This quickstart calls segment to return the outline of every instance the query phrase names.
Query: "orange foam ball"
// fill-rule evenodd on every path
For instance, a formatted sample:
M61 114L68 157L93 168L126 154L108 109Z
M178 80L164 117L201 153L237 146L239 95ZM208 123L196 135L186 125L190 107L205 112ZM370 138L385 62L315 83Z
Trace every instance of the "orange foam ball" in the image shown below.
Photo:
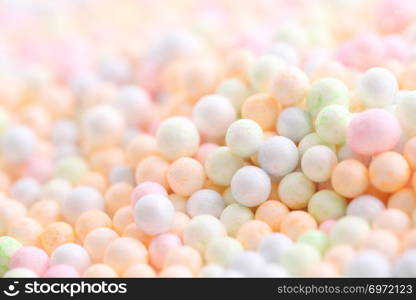
M93 230L97 228L106 227L111 229L112 222L109 216L105 213L101 211L97 210L90 210L81 214L77 219L75 225L75 231L76 235L80 241L83 241L87 234Z
M281 233L285 234L293 240L297 240L298 237L303 233L310 230L316 230L318 226L316 220L309 214L303 211L292 211L286 215L286 217L282 221L280 229Z
M42 247L48 254L52 253L54 249L63 244L68 243L74 242L75 238L74 233L72 226L65 222L55 222L45 226L44 230L40 236L40 242Z
M169 165L165 160L157 156L149 156L141 161L138 165L135 172L135 176L137 184L148 181L153 181L158 183L167 188L169 187L166 177L166 175Z
M105 204L107 211L109 215L113 216L117 210L124 206L130 205L131 199L131 195L133 191L133 186L127 183L123 182L119 182L110 186L106 191L104 195Z
M273 130L275 127L276 120L281 110L281 105L274 98L267 94L256 94L248 98L243 104L241 112L242 118L246 119L250 119L257 122L263 130Z
M410 174L410 169L408 164L405 158L399 154L395 152L385 152L373 158L370 164L369 169L370 182L378 189L383 192L391 193L396 191L405 186L409 180Z
M268 224L264 222L257 220L250 220L242 225L237 232L236 239L242 244L245 249L252 250L256 250L263 237L271 233L273 231Z
M358 196L366 191L368 187L368 173L367 169L364 164L356 160L352 159L341 161L341 162L337 164L332 173L331 178L331 184L334 190L341 195L348 198L353 198Z
M255 213L255 219L263 222L269 225L273 232L279 232L281 224L283 220L289 212L289 210L286 205L279 201L273 200L268 200L260 205L257 209Z
M189 196L203 187L205 180L205 174L203 166L197 160L187 157L183 157L178 159L171 164L168 169L166 174L167 180L173 192L179 195L185 196Z

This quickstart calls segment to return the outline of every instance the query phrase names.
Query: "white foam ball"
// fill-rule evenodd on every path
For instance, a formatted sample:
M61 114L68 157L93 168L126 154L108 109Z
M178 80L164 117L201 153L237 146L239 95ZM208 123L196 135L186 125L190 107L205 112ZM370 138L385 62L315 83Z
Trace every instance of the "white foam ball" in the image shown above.
M173 160L185 156L192 156L197 152L199 145L200 139L198 131L195 125L189 120L183 117L172 117L162 122L157 131L156 138L158 149L163 156L171 160Z
M405 252L400 256L397 258L394 264L393 269L393 276L396 277L410 277L415 278L416 276L416 250L413 249Z
M221 95L208 95L203 97L196 103L192 112L192 118L199 131L203 134L207 136L214 137L220 137L225 135L230 124L234 122L236 118L236 112L233 106L229 100L225 97Z
M25 177L18 180L14 183L11 189L11 194L13 198L25 205L29 206L40 199L41 193L41 187L39 183L34 179L29 177Z
M128 124L135 125L141 125L145 123L149 118L149 113L152 108L152 103L149 95L147 91L137 86L128 85L121 88L118 94L115 99L115 104L117 108L119 108Z
M281 136L275 136L266 140L261 146L259 150L258 156L258 160L261 167L263 169L268 173L273 176L279 177L284 176L290 173L295 170L298 164L299 158L299 153L297 148L293 141L288 138Z
M137 202L134 208L134 215L137 226L145 233L149 235L153 235L160 234L166 232L170 230L173 224L174 219L175 211L174 207L171 201L166 197L162 195L156 194L150 194L140 198Z
M230 265L230 269L237 271L248 277L256 277L259 271L263 269L266 265L265 261L261 255L255 252L251 251L243 251L235 256L231 261Z
M256 153L260 147L263 141L264 136L262 129L255 121L247 119L240 119L240 120L233 122L229 127L226 133L226 143L229 148L231 152L241 157L248 157Z
M220 216L224 208L224 202L222 196L217 192L213 190L207 189L202 189L192 194L189 198L187 202L187 213L192 217L205 214L212 215L216 217Z
M383 202L379 199L371 195L362 195L355 198L348 204L346 212L347 215L360 217L366 220L371 223L384 209L385 211L385 206Z
M384 256L377 252L368 250L357 254L349 261L345 267L344 275L348 277L390 277L390 268L388 260Z
M258 247L258 252L262 255L266 262L278 264L283 253L292 246L293 243L292 240L285 235L280 233L274 233L266 236L262 239Z
M64 264L72 266L76 269L81 273L83 273L91 263L89 255L87 251L81 246L77 244L73 243L68 243L59 246L54 250L50 258L50 262L51 266Z
M356 90L358 98L369 108L380 108L385 107L390 105L394 102L397 95L399 89L397 80L393 73L386 69L377 67L368 70L359 78Z
M268 199L271 191L271 181L268 175L260 168L252 166L245 166L237 171L234 175L231 182L231 188L232 194L236 201L243 205L250 207L258 206L259 205Z
M280 114L277 120L276 125L276 129L280 136L284 136L292 140L293 142L298 143L303 137L312 132L312 123L309 115L306 111L301 108L295 107L290 107L283 110Z
M62 203L62 212L64 217L67 221L71 223L75 223L76 219L84 212L90 210L104 210L104 201L100 193L95 189L91 187L87 186L79 186L72 189L68 195Z
M12 163L19 163L23 162L32 156L36 149L37 144L37 140L35 135L32 130L28 127L24 126L17 126L9 128L5 132L1 139L1 151L5 160Z
M226 236L226 231L224 226L218 219L213 216L209 215L200 215L191 219L191 220L185 227L183 232L183 236L184 244L193 247L201 253L203 253L210 242L216 238Z

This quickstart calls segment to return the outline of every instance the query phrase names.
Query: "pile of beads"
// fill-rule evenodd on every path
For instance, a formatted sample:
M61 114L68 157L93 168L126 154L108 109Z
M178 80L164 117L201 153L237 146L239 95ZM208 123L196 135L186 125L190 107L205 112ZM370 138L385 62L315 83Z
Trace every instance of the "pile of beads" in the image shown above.
M0 277L338 277L416 277L416 21L416 2L412 0L338 1L317 0L279 1L138 1L132 0L72 1L0 0Z

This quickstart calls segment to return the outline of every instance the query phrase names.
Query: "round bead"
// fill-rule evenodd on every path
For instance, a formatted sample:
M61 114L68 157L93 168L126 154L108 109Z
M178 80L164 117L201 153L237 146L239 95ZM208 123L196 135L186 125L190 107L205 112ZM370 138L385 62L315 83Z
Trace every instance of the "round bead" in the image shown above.
M254 121L247 119L240 119L240 120L233 122L229 127L226 134L226 144L229 148L232 153L241 157L248 157L252 155L257 152L263 141L263 132L261 127Z
M271 190L271 182L269 177L262 169L252 166L247 166L238 170L234 175L231 182L231 188L233 196L237 202L246 206L251 207L256 206L267 200L270 194Z

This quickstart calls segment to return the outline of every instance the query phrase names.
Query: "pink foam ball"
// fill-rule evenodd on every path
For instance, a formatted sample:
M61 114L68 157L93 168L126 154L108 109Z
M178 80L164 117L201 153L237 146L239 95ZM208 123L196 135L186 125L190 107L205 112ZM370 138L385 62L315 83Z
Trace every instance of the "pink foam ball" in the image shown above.
M150 261L153 266L158 269L161 269L163 266L167 256L170 251L183 245L180 239L177 235L170 233L166 233L158 236L152 240L149 246L149 251Z
M353 117L347 129L347 143L353 151L359 154L369 156L374 155L393 149L400 140L401 130L398 120L388 111L381 109L370 109L357 114Z
M162 195L168 198L168 194L166 190L163 186L158 183L150 181L145 181L147 182L143 182L136 187L133 191L131 198L131 203L133 207L134 207L137 201L141 198L146 195L153 194L157 194Z
M49 265L49 258L46 252L41 249L37 247L31 246L23 246L18 250L14 253L9 263L9 269L20 268L24 268L29 269L36 273L37 275L41 276L48 269Z
M201 164L204 164L205 162L206 157L214 150L219 147L217 144L213 143L205 143L200 146L198 151L195 157Z
M80 276L79 272L73 267L69 265L61 264L59 265L55 265L49 268L43 275L43 277L48 278L79 278Z
M324 233L328 234L332 231L331 230L336 223L336 221L331 219L329 220L327 220L321 223L319 227L319 230L324 232Z
M336 54L336 58L344 64L349 67L363 70L379 65L384 57L384 49L382 39L377 35L368 33L370 34L362 34L353 40L342 45L338 50Z
M54 168L52 160L49 159L44 157L36 157L31 159L27 162L26 167L24 174L29 177L33 177L37 179L41 182L43 182L50 178Z
M416 4L414 0L382 0L377 3L379 4L376 10L376 22L379 27L383 32L388 33L398 32L402 30L412 21L415 16L416 10Z
M406 59L409 55L409 46L405 39L398 35L389 35L391 36L386 36L383 41L384 46L385 56L386 58L398 60L402 60Z

